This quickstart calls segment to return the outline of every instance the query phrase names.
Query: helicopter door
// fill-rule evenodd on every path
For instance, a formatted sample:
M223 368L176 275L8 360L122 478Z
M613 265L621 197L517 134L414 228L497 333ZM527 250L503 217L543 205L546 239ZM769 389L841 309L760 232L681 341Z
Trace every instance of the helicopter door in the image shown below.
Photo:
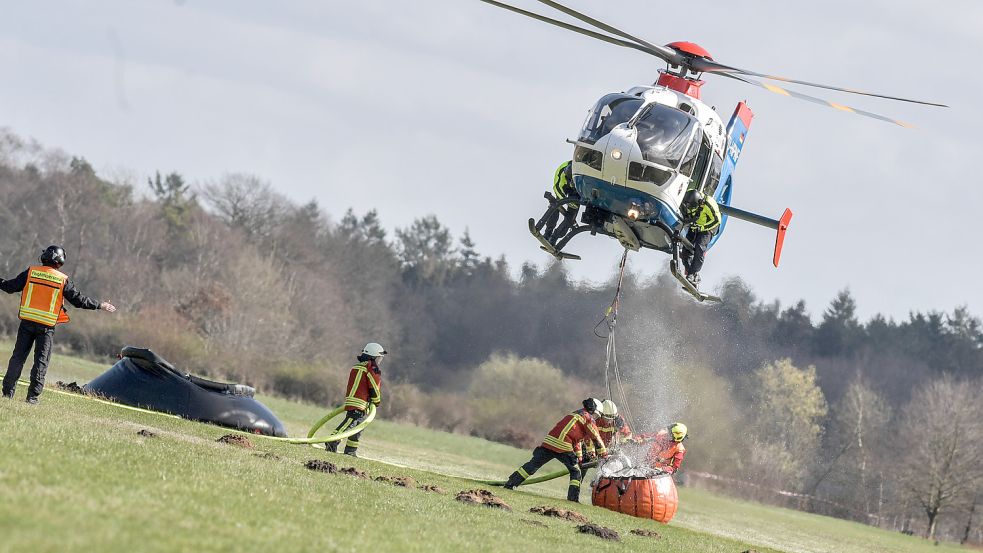
M705 135L699 143L699 152L695 161L694 167L691 173L686 176L692 176L687 189L698 189L702 186L711 152L713 148Z

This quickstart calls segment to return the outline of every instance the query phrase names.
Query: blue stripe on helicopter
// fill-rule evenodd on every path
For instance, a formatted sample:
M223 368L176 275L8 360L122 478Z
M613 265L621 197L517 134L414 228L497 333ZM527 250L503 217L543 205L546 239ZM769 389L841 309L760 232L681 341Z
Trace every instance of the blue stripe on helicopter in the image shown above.
M728 139L721 172L720 183L715 193L715 198L719 204L731 205L733 189L733 173L740 156L749 128L753 115L749 107L743 102L739 102L728 124ZM722 215L720 227L708 246L712 247L723 233L728 219L727 215Z
M658 220L673 229L680 223L680 215L668 205L651 195L636 189L626 187L622 185L615 185L595 177L575 174L573 178L575 187L582 198L586 198L586 203L622 216L627 216L627 212L633 203L639 205L644 218L651 222ZM593 190L597 190L597 197L593 196Z

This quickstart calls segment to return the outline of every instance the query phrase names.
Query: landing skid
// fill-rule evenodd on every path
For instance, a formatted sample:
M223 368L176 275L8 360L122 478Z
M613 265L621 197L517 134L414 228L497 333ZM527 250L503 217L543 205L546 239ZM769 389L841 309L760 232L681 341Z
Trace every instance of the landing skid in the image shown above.
M541 243L540 248L559 260L567 259L576 260L581 260L580 256L560 251L547 240L546 239L537 228L536 221L531 218L528 221L529 232Z
M672 274L682 285L682 289L691 295L700 302L708 301L718 303L722 302L721 298L713 295L702 292L688 280L682 274L679 270L680 264L678 256L678 244L673 247L673 257L670 261L670 270Z

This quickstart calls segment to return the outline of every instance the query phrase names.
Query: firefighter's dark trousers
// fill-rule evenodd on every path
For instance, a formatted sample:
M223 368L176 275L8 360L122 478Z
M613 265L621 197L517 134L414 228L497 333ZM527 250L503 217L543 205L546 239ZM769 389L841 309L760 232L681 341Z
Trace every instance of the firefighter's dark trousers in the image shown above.
M694 274L699 273L704 263L706 251L711 240L714 235L714 231L704 231L706 232L691 231L688 238L694 247L692 252L685 249L681 252L682 261L687 274Z
M568 489L568 500L578 502L579 498L582 474L576 455L572 453L558 453L540 446L534 449L532 459L523 465L509 477L506 487L511 489L519 485L552 459L557 459L568 469L570 476L570 483Z
M543 235L546 240L555 245L558 241L562 239L576 223L576 219L580 208L579 203L573 203L564 205L563 211L557 210L552 211L544 226ZM575 197L579 198L579 195L574 191L568 197ZM563 220L559 227L556 226L562 213ZM566 198L557 198L558 201ZM552 208L552 203L548 211Z
M30 376L30 383L27 399L36 398L42 393L46 372L50 358L54 328L45 326L31 321L21 321L19 326L14 348L3 380L2 389L3 395L9 398L13 396L25 362L32 348L34 349L34 360Z
M361 423L366 415L366 411L356 410L346 411L346 416L336 429L334 433L341 433ZM355 453L359 445L359 439L362 433L361 431L348 437L345 445L344 453ZM336 452L339 441L326 443L326 449L331 452Z

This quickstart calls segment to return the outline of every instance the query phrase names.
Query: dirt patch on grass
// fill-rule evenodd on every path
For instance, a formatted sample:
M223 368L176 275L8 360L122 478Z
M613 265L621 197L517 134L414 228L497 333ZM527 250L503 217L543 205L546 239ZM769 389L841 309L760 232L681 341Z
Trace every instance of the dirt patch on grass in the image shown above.
M577 512L565 509L548 506L538 506L530 509L531 513L539 514L545 516L554 517L563 519L582 524L588 524L589 520L583 515Z
M581 533L594 535L603 539L614 541L620 541L620 535L615 530L590 523L577 526L577 530Z
M217 442L244 448L253 450L254 446L252 443L246 436L235 434L228 434L222 436L216 440Z
M661 535L657 532L650 530L637 529L633 529L629 532L635 535L657 539L661 539Z
M419 486L419 489L425 491L444 495L448 492L436 485L424 484Z
M136 433L140 436L150 438L157 437L157 434L146 429L141 429Z
M537 520L527 519L520 519L521 522L534 526L546 528L550 528L546 524L542 522Z
M277 461L282 459L280 456L272 452L265 452L261 453L257 453L256 456L260 458Z
M342 468L338 470L338 473L350 476L364 479L368 479L369 477L367 473L354 467L350 467L346 468Z
M333 474L339 471L336 465L330 462L319 459L313 459L307 461L304 465L307 469L320 472L332 473Z
M84 388L75 382L66 383L62 381L57 381L55 384L58 389L72 393L84 395L86 394Z
M415 488L416 484L415 480L411 477L407 476L395 476L391 477L387 476L379 476L374 479L375 481L388 483L398 487Z
M471 489L473 490L462 491L457 494L455 499L462 502L488 506L503 509L510 512L512 509L508 504L488 490L480 489Z

